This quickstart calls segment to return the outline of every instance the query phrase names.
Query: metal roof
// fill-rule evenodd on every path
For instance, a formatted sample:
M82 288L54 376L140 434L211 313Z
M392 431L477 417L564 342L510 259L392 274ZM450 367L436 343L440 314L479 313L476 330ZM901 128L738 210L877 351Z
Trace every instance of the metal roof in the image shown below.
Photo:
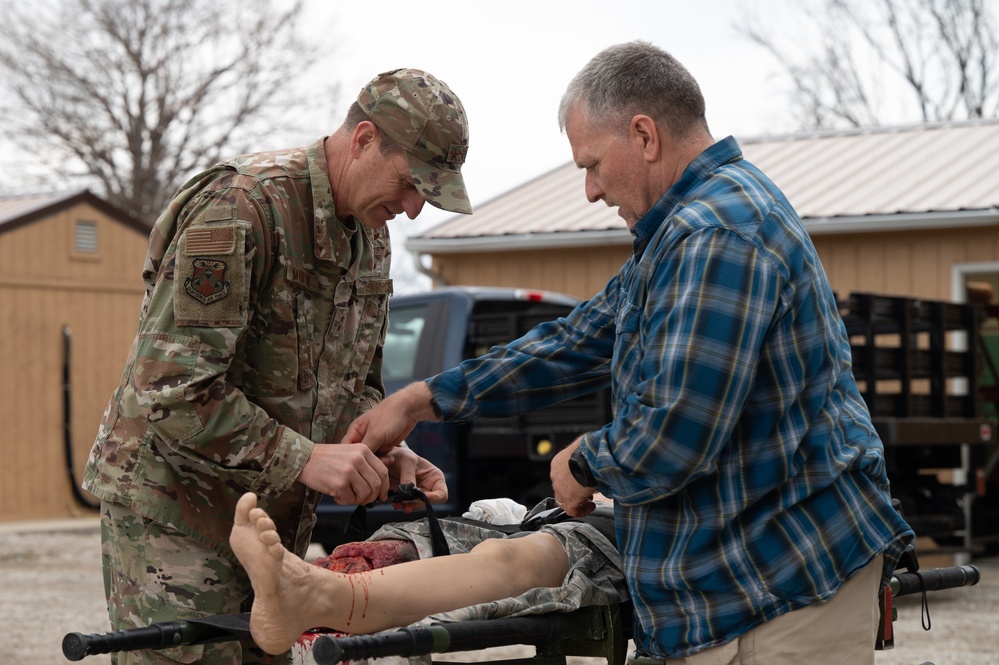
M0 196L0 226L17 220L24 216L31 215L38 210L48 208L78 194L80 192L65 192L61 193L42 193L6 196Z
M999 224L999 119L966 122L788 135L784 136L739 139L744 155L780 187L797 210L810 234ZM585 201L583 174L571 161L483 204L477 204L473 216L457 215L407 240L407 248L415 252L445 252L573 246L632 242L625 225L614 209Z
M151 227L87 190L83 189L66 192L55 192L0 196L0 234L56 213L70 206L81 204L89 204L116 220L143 233L148 233Z

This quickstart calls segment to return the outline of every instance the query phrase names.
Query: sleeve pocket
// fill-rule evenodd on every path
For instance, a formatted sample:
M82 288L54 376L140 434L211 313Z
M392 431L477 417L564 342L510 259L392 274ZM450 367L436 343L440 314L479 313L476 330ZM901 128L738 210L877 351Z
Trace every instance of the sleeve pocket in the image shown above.
M151 428L167 441L184 440L203 431L203 426L193 406L187 399L187 390L192 382L200 345L196 339L184 336L164 334L144 334L139 336L137 347L137 358L132 371L132 378L138 403L143 408Z

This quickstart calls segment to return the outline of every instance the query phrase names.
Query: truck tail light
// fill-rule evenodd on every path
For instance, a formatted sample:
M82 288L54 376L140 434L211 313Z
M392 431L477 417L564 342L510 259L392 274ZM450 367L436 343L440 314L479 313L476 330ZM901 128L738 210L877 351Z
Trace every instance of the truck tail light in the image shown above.
M544 300L544 295L542 291L522 290L518 290L515 296L519 299L526 300L532 302L540 302Z

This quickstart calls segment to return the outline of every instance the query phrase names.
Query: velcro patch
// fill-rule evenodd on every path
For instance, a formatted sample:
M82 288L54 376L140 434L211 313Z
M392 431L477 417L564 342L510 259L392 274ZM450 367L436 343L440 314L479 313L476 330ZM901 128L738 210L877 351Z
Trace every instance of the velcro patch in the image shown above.
M464 144L451 144L446 159L449 163L456 165L460 165L464 163L466 159L468 149L468 145Z
M356 288L358 296L387 295L393 294L393 281L390 279L372 279L368 280L359 280L356 284Z
M222 225L216 226L191 227L186 232L186 256L203 255L230 255L234 252L236 232L234 225Z
M288 262L287 267L287 276L290 282L297 284L313 291L317 291L320 289L319 282L319 278L315 275L310 273L304 268Z
M217 205L207 209L202 213L201 217L204 222L208 222L232 220L236 219L236 211L235 206L229 205Z
M246 316L248 269L245 257L245 229L238 224L197 225L186 228L179 241L175 265L173 302L175 322L181 326L221 328L244 325Z

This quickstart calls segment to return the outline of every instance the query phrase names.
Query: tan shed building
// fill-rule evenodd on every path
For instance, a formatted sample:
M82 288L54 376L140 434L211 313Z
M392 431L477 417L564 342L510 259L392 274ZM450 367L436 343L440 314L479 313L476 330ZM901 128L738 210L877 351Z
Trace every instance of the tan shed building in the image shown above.
M87 191L58 194L0 197L0 452L0 521L61 517L85 513L95 497L75 491L107 401L118 382L137 325L143 290L140 276L150 228Z
M999 121L972 122L795 135L775 138L739 139L745 156L774 180L798 211L817 248L834 289L842 296L859 291L933 299L963 301L965 281L988 281L999 293ZM430 272L438 284L505 286L562 291L585 299L600 289L631 252L631 236L614 209L585 201L582 172L570 162L486 203L477 204L474 216L459 215L408 240L406 247L415 254L430 258Z

